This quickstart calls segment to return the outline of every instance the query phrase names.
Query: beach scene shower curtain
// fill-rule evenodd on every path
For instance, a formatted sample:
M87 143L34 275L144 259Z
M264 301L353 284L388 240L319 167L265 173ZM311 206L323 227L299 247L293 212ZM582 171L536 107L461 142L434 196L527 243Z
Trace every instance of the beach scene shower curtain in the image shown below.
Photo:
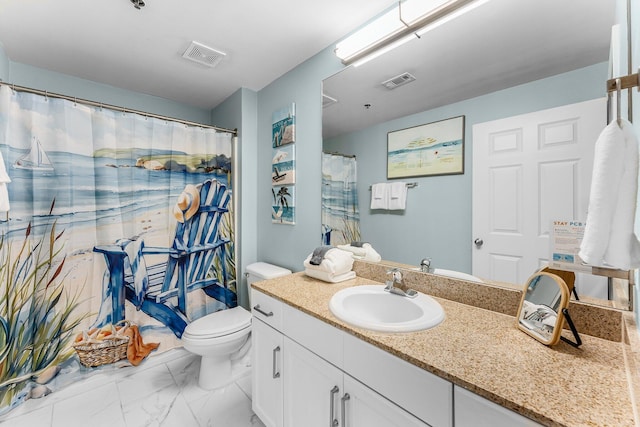
M208 313L237 305L232 193L232 134L195 126L13 90L7 86L0 86L0 179L5 169L4 192L0 191L0 208L7 207L9 212L0 211L0 414L31 397L47 394L68 383L109 367L110 361L87 367L75 342L91 342L135 325L142 342L153 343L151 356L180 345L179 338L186 324Z
M361 240L360 232L357 187L357 175L356 158L342 155L322 153L322 241L323 245L342 245Z

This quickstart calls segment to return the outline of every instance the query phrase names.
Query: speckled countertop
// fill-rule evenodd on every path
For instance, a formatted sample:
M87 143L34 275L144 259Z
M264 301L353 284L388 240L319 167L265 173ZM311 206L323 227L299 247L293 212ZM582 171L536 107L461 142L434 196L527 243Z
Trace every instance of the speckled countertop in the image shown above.
M337 284L325 283L299 273L288 276L256 283L252 287L326 322L447 380L545 425L556 426L636 426L633 394L634 384L630 379L638 376L628 344L582 334L583 345L577 349L563 342L551 348L543 345L516 328L516 317L434 296L444 309L446 318L439 326L428 330L409 333L380 333L350 326L335 317L329 310L328 303L332 295L343 288L365 284L371 284L373 280L360 277Z

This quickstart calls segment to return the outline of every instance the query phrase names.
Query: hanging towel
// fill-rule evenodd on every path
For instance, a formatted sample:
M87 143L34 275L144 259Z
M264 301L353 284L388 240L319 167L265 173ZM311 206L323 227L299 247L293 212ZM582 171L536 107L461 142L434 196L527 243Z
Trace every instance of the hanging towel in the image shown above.
M395 182L390 184L390 196L388 206L388 210L404 210L406 206L407 186L405 182Z
M11 180L6 171L6 170L2 154L0 151L0 211L4 212L8 212L10 209L10 204L7 186L7 184L11 182Z
M389 191L387 183L378 183L372 185L371 192L371 209L388 209L388 199Z
M579 257L588 264L626 270L640 267L640 244L634 232L634 224L638 182L638 142L633 132L632 124L622 118L620 127L615 120L603 130L595 145L594 161L588 211L584 236L580 245Z

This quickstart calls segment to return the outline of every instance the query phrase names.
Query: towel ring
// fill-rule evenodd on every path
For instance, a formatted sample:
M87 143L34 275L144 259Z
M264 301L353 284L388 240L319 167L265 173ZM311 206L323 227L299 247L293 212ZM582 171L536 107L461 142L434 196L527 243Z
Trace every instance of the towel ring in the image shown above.
M621 113L621 79L617 77L616 82L616 109L617 123L620 128L622 128Z

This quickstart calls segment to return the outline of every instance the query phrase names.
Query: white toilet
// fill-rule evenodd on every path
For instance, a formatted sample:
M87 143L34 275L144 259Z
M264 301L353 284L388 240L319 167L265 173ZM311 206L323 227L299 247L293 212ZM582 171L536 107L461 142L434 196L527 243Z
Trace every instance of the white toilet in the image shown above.
M181 338L184 348L191 353L202 356L199 377L199 386L204 389L214 389L227 384L231 379L231 362L236 354L248 348L250 344L249 338L251 329L251 313L240 306L216 312L202 317L187 325ZM250 296L251 284L256 281L281 277L292 273L291 271L268 263L260 262L248 265L246 269L247 285Z

